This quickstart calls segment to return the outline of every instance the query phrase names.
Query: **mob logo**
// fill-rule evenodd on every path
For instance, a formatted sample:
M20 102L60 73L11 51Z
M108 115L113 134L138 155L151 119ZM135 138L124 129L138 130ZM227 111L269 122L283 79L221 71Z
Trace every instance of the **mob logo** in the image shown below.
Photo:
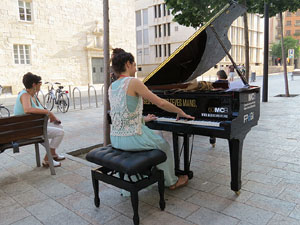
M256 94L254 93L250 93L252 94L248 94L248 101L252 101L256 99Z
M208 110L209 113L228 113L228 108L224 107L209 107Z
M252 121L254 118L254 112L250 112L250 113L244 115L244 123L246 123Z

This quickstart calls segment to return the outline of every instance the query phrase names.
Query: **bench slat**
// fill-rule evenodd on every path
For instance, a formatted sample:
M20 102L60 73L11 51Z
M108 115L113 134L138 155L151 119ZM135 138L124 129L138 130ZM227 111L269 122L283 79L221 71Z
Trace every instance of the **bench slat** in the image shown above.
M0 125L11 123L16 123L24 121L33 120L44 119L44 116L46 115L40 114L27 114L25 115L15 116L3 118L0 118Z
M43 126L39 126L41 127L31 127L27 129L10 132L6 133L7 134L2 133L0 137L0 144L4 144L9 143L13 141L16 141L29 138L33 138L38 136L42 136L43 134Z
M23 121L16 123L11 123L0 125L0 134L1 136L3 132L12 131L16 130L25 129L30 127L43 126L44 120L45 119L38 119L40 120L27 121Z

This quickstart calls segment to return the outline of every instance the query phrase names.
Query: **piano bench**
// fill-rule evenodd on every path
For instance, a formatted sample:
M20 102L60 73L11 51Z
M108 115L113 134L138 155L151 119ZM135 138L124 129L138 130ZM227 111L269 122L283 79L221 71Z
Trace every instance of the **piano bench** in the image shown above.
M165 161L167 157L165 153L158 149L139 151L125 151L118 149L116 149L109 145L109 146L98 148L88 153L86 157L87 160L101 166L98 168L91 171L93 187L95 196L94 201L96 207L99 207L100 203L99 194L99 180L130 192L132 205L134 213L133 220L135 225L139 225L138 204L138 192L152 184L158 182L158 186L160 197L159 205L162 211L165 207L164 192L164 175L163 171L156 168L157 165ZM125 175L129 178L125 180Z

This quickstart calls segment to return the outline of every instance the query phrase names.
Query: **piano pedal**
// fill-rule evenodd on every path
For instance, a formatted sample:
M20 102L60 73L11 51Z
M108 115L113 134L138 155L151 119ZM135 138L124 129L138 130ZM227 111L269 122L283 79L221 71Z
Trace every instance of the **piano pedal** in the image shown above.
M215 137L211 137L210 136L209 141L212 146L212 148L215 148L216 144L216 138Z
M235 191L235 193L238 197L240 195L240 191Z

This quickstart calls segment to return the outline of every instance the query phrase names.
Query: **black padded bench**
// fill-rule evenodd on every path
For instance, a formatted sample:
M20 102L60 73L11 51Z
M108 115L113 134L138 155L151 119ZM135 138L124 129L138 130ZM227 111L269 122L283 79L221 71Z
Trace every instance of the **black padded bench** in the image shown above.
M163 171L156 168L156 166L166 160L166 154L160 150L156 149L144 151L135 151L135 152L116 149L110 146L106 146L94 150L88 153L86 157L87 160L96 164L101 165L101 167L91 171L94 191L95 195L94 202L96 207L99 207L100 203L99 194L99 180L130 192L132 205L134 213L133 220L135 225L139 225L138 204L138 191L147 187L152 184L158 182L158 188L160 196L159 204L162 211L165 207L164 192L164 175ZM125 175L128 175L129 180L124 179Z

